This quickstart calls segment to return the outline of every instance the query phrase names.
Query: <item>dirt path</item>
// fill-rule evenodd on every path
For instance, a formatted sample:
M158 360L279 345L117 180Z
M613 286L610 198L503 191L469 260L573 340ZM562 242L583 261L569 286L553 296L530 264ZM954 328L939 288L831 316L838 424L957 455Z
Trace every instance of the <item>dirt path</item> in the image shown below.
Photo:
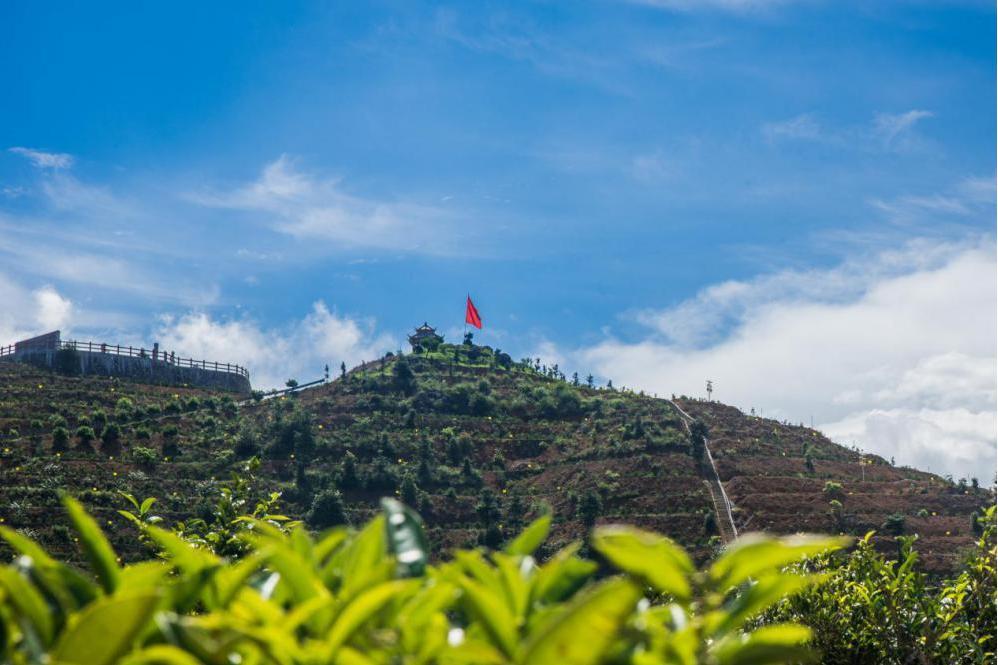
M709 465L699 465L705 475L704 481L708 486L715 511L717 525L722 541L726 544L734 540L737 536L737 529L734 522L730 502L718 475L714 461L709 448L709 442L705 437L704 444L706 455ZM675 401L669 400L681 416L686 430L691 434L690 424L695 419L680 407Z

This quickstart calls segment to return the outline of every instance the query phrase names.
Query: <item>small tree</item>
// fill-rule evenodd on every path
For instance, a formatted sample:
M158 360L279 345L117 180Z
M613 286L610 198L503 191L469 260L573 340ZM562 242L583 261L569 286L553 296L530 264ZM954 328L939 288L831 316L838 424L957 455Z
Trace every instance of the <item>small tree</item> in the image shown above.
M121 427L116 423L108 423L101 434L101 438L104 449L110 452L118 449L121 435Z
M403 503L411 507L418 506L419 498L419 489L415 481L411 475L406 474L402 481L400 488L400 497Z
M66 450L70 435L70 434L67 428L63 426L58 426L52 431L53 443L53 450L57 452L62 452Z
M393 378L396 389L405 394L410 394L413 390L415 386L415 376L407 358L403 356L398 358L393 367Z
M906 524L905 516L900 513L894 513L889 515L883 524L882 529L886 532L895 535L900 535L904 533Z
M85 425L81 425L76 430L75 434L79 444L83 447L88 447L96 437L96 433L92 427Z
M315 495L310 509L305 519L310 526L317 528L326 528L348 523L348 521L341 493L334 489L324 489Z
M595 524L597 519L602 512L603 508L602 500L597 492L590 489L584 494L577 507L577 514L579 518L587 527L591 527Z
M108 416L103 410L99 409L91 415L91 423L96 435L101 436L108 422Z
M339 482L340 486L346 489L352 489L360 486L356 457L351 451L347 451L344 456L340 471Z

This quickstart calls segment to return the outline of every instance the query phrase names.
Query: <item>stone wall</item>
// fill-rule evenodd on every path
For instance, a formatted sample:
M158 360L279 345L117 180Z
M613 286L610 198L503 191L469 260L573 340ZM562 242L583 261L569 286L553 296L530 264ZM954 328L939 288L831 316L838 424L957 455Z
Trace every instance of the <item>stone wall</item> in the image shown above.
M251 389L249 378L237 373L174 365L161 359L154 360L150 357L140 357L76 350L79 360L79 372L84 375L115 376L153 384L211 388L248 394ZM53 349L26 349L7 357L15 360L53 368L57 351Z

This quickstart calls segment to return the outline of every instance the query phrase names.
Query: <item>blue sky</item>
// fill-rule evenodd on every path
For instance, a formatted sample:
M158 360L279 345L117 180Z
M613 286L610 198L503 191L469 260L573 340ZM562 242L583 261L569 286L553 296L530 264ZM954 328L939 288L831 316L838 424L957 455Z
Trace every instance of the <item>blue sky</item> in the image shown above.
M407 329L425 319L459 336L465 293L472 292L487 324L481 339L520 355L538 355L647 391L696 393L710 372L723 399L793 421L813 418L840 439L924 465L954 440L968 447L967 459L943 470L969 469L994 450L994 294L995 6L985 2L836 2L780 0L653 0L579 3L114 3L6 3L0 10L0 294L10 305L0 317L4 339L59 325L75 336L164 342L190 354L245 361L262 383L314 376L322 362L358 361L401 343ZM762 356L752 336L780 317L828 330L828 312L861 330L890 309L889 322L917 310L919 330L880 331L809 347L812 332L782 341L790 324L759 338L792 349L757 367L728 355L739 342L750 346L735 357ZM772 364L804 376L815 357L827 364L821 383L772 388ZM947 321L941 310L956 300L981 319ZM895 294L869 318L860 316L883 290ZM952 404L941 398L958 380L967 398ZM933 287L950 296L920 301ZM930 452L911 454L916 438Z

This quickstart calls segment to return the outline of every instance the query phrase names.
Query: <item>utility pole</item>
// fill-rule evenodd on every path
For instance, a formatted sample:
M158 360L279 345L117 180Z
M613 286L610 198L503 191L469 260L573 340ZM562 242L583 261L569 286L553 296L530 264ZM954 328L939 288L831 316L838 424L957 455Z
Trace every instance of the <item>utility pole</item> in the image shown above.
M706 389L708 397L708 402L712 401L713 381L708 379L706 382Z

